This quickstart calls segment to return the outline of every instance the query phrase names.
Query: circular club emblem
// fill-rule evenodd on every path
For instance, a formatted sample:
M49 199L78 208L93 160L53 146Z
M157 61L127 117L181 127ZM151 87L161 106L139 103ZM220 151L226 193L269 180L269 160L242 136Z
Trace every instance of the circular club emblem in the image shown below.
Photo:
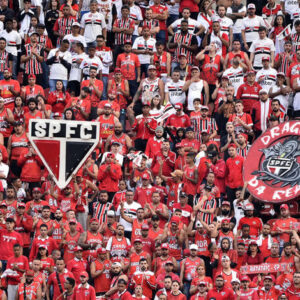
M277 203L290 200L300 195L300 121L291 121L279 125L267 131L258 138L251 147L244 164L244 180L248 182L248 190L254 197L262 201Z

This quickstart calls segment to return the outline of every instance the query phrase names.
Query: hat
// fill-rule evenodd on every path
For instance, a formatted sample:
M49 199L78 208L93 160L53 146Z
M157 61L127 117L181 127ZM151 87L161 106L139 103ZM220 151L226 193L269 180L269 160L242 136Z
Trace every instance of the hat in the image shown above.
M175 147L176 148L181 148L185 146L181 143L177 143Z
M151 106L151 103L148 101L144 102L143 101L142 106Z
M175 170L174 172L170 173L172 177L177 177L175 176L182 177L183 175L183 171L179 170Z
M186 193L182 191L181 190L179 197L186 197L184 198L188 197Z
M13 125L14 126L20 126L24 124L25 123L21 120L17 121L15 121ZM2 98L1 98L1 99L5 100Z
M214 23L215 22L220 22L220 18L216 15L215 14L212 18L212 22Z
M136 238L133 243L135 244L136 243L142 243L142 240L140 238Z
M235 57L240 57L241 59L241 55L242 54L238 53L233 56Z
M43 244L39 246L39 250L41 248L48 250L48 247L45 245Z
M194 129L192 127L188 127L187 129L186 127L186 132L190 132L188 131L194 132Z
M142 176L142 180L150 180L150 176L149 173L144 173Z
M149 65L148 68L148 70L157 70L155 66L153 65Z
M192 250L197 250L198 252L198 246L195 244L191 244L193 245L190 245L189 249Z
M195 225L197 227L195 228L203 227L202 223L198 220Z
M223 79L229 80L229 77L227 75L224 75L220 78Z
M224 201L220 204L222 205L226 205L231 206L230 202L228 201Z
M165 263L165 265L170 264L174 265L173 261L171 260L167 260Z
M119 262L115 262L112 264L112 268L113 266L116 267L114 266L122 267L121 263Z
M270 56L263 56L262 59L262 61L270 61Z
M105 103L104 108L112 108L112 105L109 103Z
M285 72L278 72L276 76L278 77L279 76L283 76L283 77L287 76L283 73Z
M143 225L142 223L141 230L149 230L149 228L148 224L144 223Z
M98 219L96 218L91 218L89 222L90 223L95 222L99 223Z
M122 146L121 145L120 143L116 141L112 141L111 144L112 145Z
M160 131L158 130L163 131L164 131L164 128L161 126L157 126L155 130L155 132Z
M244 206L244 210L254 210L254 208L253 204L249 203Z
M40 36L38 32L32 32L28 35L31 37L32 35L36 35Z
M84 271L80 273L80 277L84 277L89 278L89 276L87 272L85 271Z
M183 107L182 103L179 103L175 104L174 108L177 110L178 109L182 109Z
M235 278L231 280L231 283L236 282L240 284L240 280L237 278Z
M253 245L257 245L256 246L258 245L257 242L258 241L252 240L251 240L249 244L249 246Z
M171 221L171 223L174 223L179 224L180 222L180 217L176 216L172 216Z
M209 110L208 106L202 105L201 108L201 110Z
M198 286L202 285L207 286L207 283L204 281L200 281L198 284Z
M249 70L246 74L246 76L251 75L251 74L254 75L257 73L253 70Z
M26 206L25 203L21 202L19 202L17 206L18 207L25 207Z
M44 29L45 28L45 25L43 23L39 23L36 25L37 28L43 28ZM29 0L31 2L31 0ZM28 1L28 0L27 0Z
M280 206L280 210L283 209L285 210L289 210L289 208L287 204L283 204Z
M259 94L264 94L262 93L268 94L268 91L265 89L261 89L259 92Z
M83 251L83 250L80 246L76 246L74 249L75 252L79 251Z
M77 224L77 220L74 218L69 220L69 224L72 223L73 223Z
M2 201L0 206L6 206L7 208L7 205L5 201Z
M266 275L263 280L268 279L274 282L275 282L275 279L273 275Z
M190 254L190 250L188 249L184 249L183 254L185 256L189 256Z
M254 3L249 3L251 4L248 4L247 8L250 9L256 9L256 7Z
M241 277L241 281L246 281L250 282L251 281L249 277L246 275L245 275Z
M223 220L222 218L221 224L228 223L230 223L230 219L226 218L224 218Z
M59 112L55 112L53 115L53 117L63 117L63 115Z
M26 270L26 274L25 272L26 276L28 276L34 277L34 271L30 269Z
M121 69L119 68L115 68L114 73L121 73Z
M230 260L230 257L226 255L223 255L221 260L224 261Z
M7 67L6 68L5 66L4 71L9 71L11 73L12 72L11 68Z
M30 78L36 79L36 76L33 74L29 74L28 77L28 79L32 79Z
M78 22L73 22L72 27L76 26L81 27L80 23Z
M114 217L115 216L115 212L113 210L109 210L107 213L107 216L110 217Z
M106 254L106 249L102 247L101 247L97 249L97 254Z
M130 40L125 40L124 45L128 44L132 45L132 41Z
M219 272L216 276L216 278L220 277L224 279L223 275L220 273Z
M194 70L196 70L200 72L199 67L195 66L194 65L191 69L191 71Z
M32 192L41 192L41 188L37 187L33 188Z
M186 54L185 53L181 53L179 56L179 59L181 57L185 57L186 59Z
M228 147L229 148L235 148L236 150L237 146L233 143L230 143Z
M167 243L163 243L161 246L161 249L169 249L169 247Z

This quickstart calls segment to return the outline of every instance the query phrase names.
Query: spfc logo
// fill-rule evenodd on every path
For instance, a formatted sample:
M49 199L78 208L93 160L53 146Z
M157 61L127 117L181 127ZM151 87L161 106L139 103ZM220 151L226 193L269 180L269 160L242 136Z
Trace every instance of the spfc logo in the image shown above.
M64 120L30 119L29 126L29 139L32 145L38 154L59 188L62 189L67 186L71 179L73 174L77 172L84 162L96 147L99 141L99 122L70 121Z
M244 178L248 183L248 190L254 197L262 201L269 201L273 203L287 201L295 198L300 195L300 121L292 121L283 123L267 131L257 139L250 149L244 164Z

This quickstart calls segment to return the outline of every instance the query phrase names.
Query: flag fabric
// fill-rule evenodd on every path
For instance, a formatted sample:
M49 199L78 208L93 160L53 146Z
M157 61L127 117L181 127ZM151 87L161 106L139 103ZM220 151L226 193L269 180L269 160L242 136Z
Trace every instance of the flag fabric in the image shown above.
M176 112L176 111L172 104L170 103L168 103L165 107L161 114L160 115L153 118L153 119L157 121L157 123L160 123L161 122L173 114L177 113Z
M281 40L290 35L291 35L291 26L289 23L289 25L285 27L283 31L276 37L280 40Z

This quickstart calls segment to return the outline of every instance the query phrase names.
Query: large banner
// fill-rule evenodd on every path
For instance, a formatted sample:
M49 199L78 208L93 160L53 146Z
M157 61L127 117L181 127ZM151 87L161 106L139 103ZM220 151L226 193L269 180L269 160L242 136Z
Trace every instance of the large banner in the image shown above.
M99 141L100 127L98 122L75 121L42 119L30 119L29 126L29 139L33 147L41 159L56 183L60 189L66 187L72 178L72 175L78 171L85 161L95 148Z
M289 265L286 263L262 263L264 264L256 265L246 265L241 267L240 269L240 273L243 274L250 274L269 273L273 273L280 272L291 271Z
M300 121L287 122L268 130L257 139L251 147L244 164L244 180L248 182L248 189L253 196L259 200L268 202L279 203L293 199L300 195Z

